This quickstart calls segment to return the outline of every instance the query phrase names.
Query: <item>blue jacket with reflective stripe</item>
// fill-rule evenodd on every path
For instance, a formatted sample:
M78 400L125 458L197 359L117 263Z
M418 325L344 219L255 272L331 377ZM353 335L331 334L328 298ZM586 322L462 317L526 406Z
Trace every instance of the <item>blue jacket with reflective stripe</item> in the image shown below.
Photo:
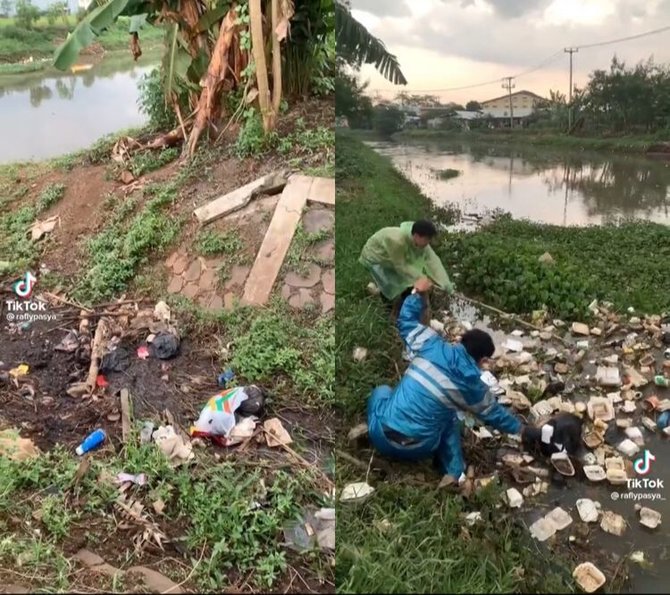
M474 360L460 344L452 345L430 328L420 324L423 304L421 295L413 294L405 299L397 323L398 329L412 356L411 362L400 382L396 387L381 421L388 427L409 437L429 441L438 441L442 433L456 415L457 410L467 411L475 415L484 423L502 432L513 434L520 433L522 423L496 400L489 388L481 379L481 371Z

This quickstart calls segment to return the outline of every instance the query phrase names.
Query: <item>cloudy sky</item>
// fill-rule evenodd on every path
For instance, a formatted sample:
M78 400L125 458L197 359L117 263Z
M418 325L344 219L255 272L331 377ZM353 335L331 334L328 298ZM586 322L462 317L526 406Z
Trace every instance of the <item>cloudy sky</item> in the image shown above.
M470 99L483 100L505 94L500 82L471 89L437 92L431 90L465 86L516 75L549 61L543 68L517 78L515 90L527 89L544 96L553 88L567 94L569 86L569 57L562 48L607 41L670 26L670 0L352 0L352 13L397 56L408 82L407 92L429 92L447 101L465 102ZM581 87L587 82L589 72L597 68L607 68L614 53L630 65L653 56L656 62L670 62L670 30L662 33L603 47L585 48L574 54L574 83ZM389 98L404 88L391 85L370 66L361 69L362 79L370 81L369 89Z

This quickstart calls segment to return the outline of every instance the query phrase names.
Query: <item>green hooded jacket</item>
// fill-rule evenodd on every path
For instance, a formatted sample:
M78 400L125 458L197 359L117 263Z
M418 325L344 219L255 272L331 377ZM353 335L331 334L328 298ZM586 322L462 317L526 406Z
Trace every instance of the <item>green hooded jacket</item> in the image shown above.
M424 248L418 247L414 244L411 231L414 222L403 222L400 226L383 228L370 237L363 248L359 261L370 272L383 295L388 299L395 299L404 291L415 283L421 276L428 276L438 287L453 294L454 288L442 263L430 246Z

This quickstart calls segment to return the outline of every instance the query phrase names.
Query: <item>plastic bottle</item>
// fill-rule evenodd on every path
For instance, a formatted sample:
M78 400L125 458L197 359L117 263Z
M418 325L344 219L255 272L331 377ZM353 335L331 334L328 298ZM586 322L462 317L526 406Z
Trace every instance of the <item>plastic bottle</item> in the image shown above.
M218 380L218 385L225 388L228 382L229 382L236 376L231 368L227 368L223 373L219 375Z
M81 456L86 453L98 447L105 441L106 437L105 432L101 429L97 429L86 437L84 441L76 448L77 455Z
M670 425L670 410L666 410L658 416L657 421L657 425L660 430L662 430Z
M654 381L656 386L665 387L670 387L670 379L669 379L662 375L659 375L655 376Z

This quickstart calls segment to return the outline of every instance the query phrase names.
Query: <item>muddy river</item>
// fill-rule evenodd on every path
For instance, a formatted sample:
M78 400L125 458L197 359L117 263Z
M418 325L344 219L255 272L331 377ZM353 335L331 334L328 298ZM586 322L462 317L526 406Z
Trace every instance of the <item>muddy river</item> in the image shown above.
M647 475L637 477L652 480L663 480L666 485L656 488L613 486L607 480L593 484L581 475L578 468L576 478L569 478L564 485L551 483L547 495L526 498L522 510L523 518L528 526L558 506L571 514L573 524L556 533L555 538L564 544L572 534L580 539L579 525L583 526L576 508L576 501L581 498L587 498L600 503L603 511L611 511L622 516L627 524L624 534L620 537L607 533L600 528L599 523L589 523L588 546L584 549L577 543L572 547L581 562L591 561L602 568L609 580L603 588L603 592L613 592L607 587L620 561L635 551L644 552L645 566L630 562L630 580L624 591L630 593L667 593L670 580L670 440L657 431L652 433L642 428L645 444L641 447L640 455L647 449L656 457ZM466 302L452 301L451 307L455 318L492 333L497 346L512 337L501 330L499 325ZM598 346L603 343L590 336L589 342L592 346L587 353L584 362L584 374L595 375L595 359L615 351ZM652 531L641 525L635 507L636 503L652 509L662 514L662 523ZM640 389L644 397L655 393L661 399L670 398L670 389L658 388L651 383ZM594 392L577 385L573 394L565 397L575 402L588 399ZM639 422L641 406L638 401L637 412L632 415L634 425L642 427ZM659 370L663 360L663 352L651 351L656 354ZM628 417L617 412L617 418ZM561 344L551 344L560 350ZM524 486L516 485L520 492Z
M108 55L89 70L73 74L50 70L20 75L0 75L0 164L52 158L90 147L97 140L105 135L129 128L142 126L146 121L146 116L140 112L137 101L139 96L138 81L156 65L160 54L148 53L135 63L126 51Z
M624 218L638 218L670 224L670 160L662 161L642 157L560 150L535 146L525 148L454 142L435 142L431 140L398 143L382 142L368 143L379 152L390 157L398 169L419 186L425 194L439 204L454 203L465 213L483 214L498 209L509 212L515 217L559 225L585 225L615 222ZM447 179L440 178L438 172L447 169L458 170L459 176Z

